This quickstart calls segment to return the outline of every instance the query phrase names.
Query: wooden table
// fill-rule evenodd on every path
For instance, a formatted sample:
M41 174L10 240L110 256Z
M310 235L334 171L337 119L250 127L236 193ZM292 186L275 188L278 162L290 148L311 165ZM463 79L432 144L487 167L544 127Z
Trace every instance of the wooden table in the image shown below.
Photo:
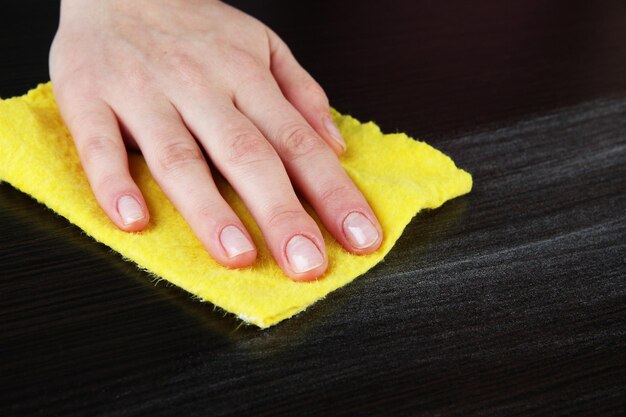
M334 107L363 121L374 120L386 131L405 131L447 153L475 178L473 193L415 217L384 262L298 316L265 331L245 326L209 305L196 302L180 289L159 283L36 202L4 183L0 187L0 416L198 416L377 415L384 416L551 415L623 415L626 402L626 3L617 1L432 2L411 0L313 2L267 1L233 3L265 22L284 38L303 65L324 85ZM3 10L0 28L0 96L20 95L47 78L47 51L57 24L58 2L29 0L16 3L14 11Z

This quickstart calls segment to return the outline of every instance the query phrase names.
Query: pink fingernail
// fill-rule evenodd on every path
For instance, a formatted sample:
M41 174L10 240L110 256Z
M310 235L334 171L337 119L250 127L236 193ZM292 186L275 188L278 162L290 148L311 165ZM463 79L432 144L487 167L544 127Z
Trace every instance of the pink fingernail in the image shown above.
M343 225L344 231L349 240L354 247L361 249L369 247L377 241L379 237L378 231L369 219L362 214L357 212L351 212L346 218Z
M129 195L125 195L118 200L117 207L119 213L122 218L124 225L128 226L141 220L144 219L145 215L142 207L138 201L133 197Z
M336 142L345 150L346 146L345 142L338 128L331 118L330 116L324 116L323 122L326 129L328 133L332 138Z
M254 250L254 246L238 227L230 225L223 229L220 235L220 240L229 258L232 258L240 254Z
M323 264L324 258L313 242L307 238L301 235L296 235L288 242L286 250L287 256L290 264L295 271L299 273L302 273L316 268Z

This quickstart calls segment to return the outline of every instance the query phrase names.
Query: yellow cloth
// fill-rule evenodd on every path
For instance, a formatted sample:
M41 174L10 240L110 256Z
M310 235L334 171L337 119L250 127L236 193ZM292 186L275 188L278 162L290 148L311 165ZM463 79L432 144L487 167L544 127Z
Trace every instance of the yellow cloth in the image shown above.
M151 215L151 223L148 229L140 233L126 233L118 230L99 207L92 193L69 134L57 110L50 83L40 85L23 96L0 101L0 178L33 197L84 230L88 234L152 273L190 292L203 301L208 301L263 329L301 311L330 292L348 283L371 268L387 254L413 216L421 209L439 207L447 200L469 192L472 186L472 178L468 173L457 168L451 159L423 142L416 141L403 134L382 134L378 126L370 122L362 124L353 118L333 111L334 119L347 143L347 150L341 158L342 165L369 202L381 224L385 235L380 250L366 256L355 256L344 250L328 232L308 204L302 202L322 230L327 247L329 267L322 279L307 283L292 282L279 268L266 247L258 226L231 187L220 177L218 185L225 199L234 209L250 232L258 248L258 260L249 268L234 270L224 267L213 260L153 180L142 157L133 154L130 158L131 171L146 199Z

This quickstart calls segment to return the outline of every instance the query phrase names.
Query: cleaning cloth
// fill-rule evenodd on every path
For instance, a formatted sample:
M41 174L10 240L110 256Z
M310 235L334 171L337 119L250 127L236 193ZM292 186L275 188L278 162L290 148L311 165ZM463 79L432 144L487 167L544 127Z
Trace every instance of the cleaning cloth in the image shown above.
M333 117L346 141L347 149L340 159L345 170L364 195L378 218L384 232L384 240L377 252L364 256L351 255L330 235L309 205L302 201L304 207L318 224L326 242L329 266L324 276L316 281L304 283L291 281L279 268L266 246L259 228L235 192L224 179L216 176L216 181L223 196L247 227L258 249L258 258L252 266L241 269L227 269L212 259L185 221L162 192L152 177L142 157L136 153L129 156L131 173L145 197L151 216L150 226L141 233L127 233L116 228L97 204L83 170L71 137L58 112L50 83L40 85L23 96L0 101L0 178L39 201L140 267L237 316L246 322L265 328L293 315L369 270L388 253L414 215L420 210L437 208L447 200L469 192L472 186L472 178L468 173L457 168L450 158L425 143L410 138L403 134L385 134L372 122L362 124L354 118L333 111Z

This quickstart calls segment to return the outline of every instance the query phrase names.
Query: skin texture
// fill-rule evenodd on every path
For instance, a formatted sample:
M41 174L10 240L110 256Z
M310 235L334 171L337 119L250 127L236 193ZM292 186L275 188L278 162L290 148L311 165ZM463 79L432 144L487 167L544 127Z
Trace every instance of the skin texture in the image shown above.
M377 250L382 240L382 230L368 203L341 166L338 158L346 148L335 126L328 125L329 102L322 88L297 62L285 44L274 32L252 17L219 1L111 0L63 0L59 28L50 51L50 75L60 111L71 133L93 191L104 212L122 231L139 232L150 222L146 203L128 171L127 149L141 150L156 181L179 210L213 258L229 268L251 266L258 254L246 229L216 188L209 164L219 171L236 190L259 225L270 251L285 274L295 280L312 280L322 276L328 265L324 241L317 224L302 207L296 191L310 203L330 233L351 253L366 254ZM368 237L357 244L344 221L357 218L357 226L371 224L370 233L356 231L356 235ZM316 257L289 256L295 249L312 248ZM223 230L242 232L239 237L226 237ZM231 242L243 242L244 247L236 251ZM356 212L365 216L359 222Z

